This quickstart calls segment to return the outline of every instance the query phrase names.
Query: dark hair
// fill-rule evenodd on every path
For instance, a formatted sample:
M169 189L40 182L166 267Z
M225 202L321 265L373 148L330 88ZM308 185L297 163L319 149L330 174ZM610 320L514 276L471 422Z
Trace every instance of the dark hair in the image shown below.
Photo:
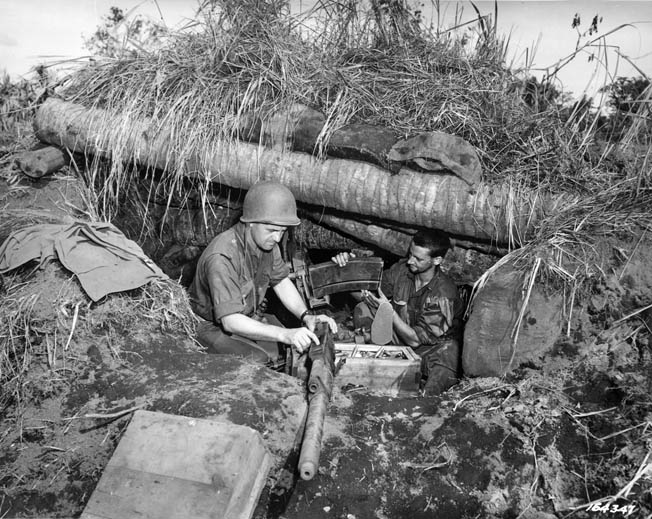
M442 231L435 229L431 230L419 230L413 237L413 243L417 246L429 249L430 256L434 258L439 256L444 257L446 253L451 247L451 243L448 234Z

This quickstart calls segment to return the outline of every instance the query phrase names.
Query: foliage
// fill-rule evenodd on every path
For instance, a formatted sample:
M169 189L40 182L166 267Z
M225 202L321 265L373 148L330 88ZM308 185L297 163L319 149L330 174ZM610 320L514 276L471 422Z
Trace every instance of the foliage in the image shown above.
M522 92L523 101L536 112L544 112L552 107L556 107L563 103L564 97L563 92L559 90L549 78L545 78L540 80L534 76L530 76L523 81L523 94Z
M19 148L24 148L27 140L33 140L32 121L38 101L47 91L49 80L45 67L37 67L37 78L32 80L22 79L14 82L6 72L0 76L0 166L5 162L3 158Z
M611 112L606 119L603 131L610 141L621 141L638 117L645 118L645 110L649 104L650 79L642 77L619 77L612 83L604 87L600 90L608 95L608 102ZM652 131L652 125L648 116L646 124L648 131Z
M646 78L640 77L633 78L627 77L618 77L615 81L601 90L607 92L609 97L609 104L616 110L622 112L635 112L642 99L643 94L650 85L650 80Z
M103 23L96 30L90 38L84 40L85 47L95 55L110 58L123 58L134 57L140 52L156 49L162 42L167 34L167 30L165 26L137 14L131 17L120 8L112 6L108 15L103 16Z

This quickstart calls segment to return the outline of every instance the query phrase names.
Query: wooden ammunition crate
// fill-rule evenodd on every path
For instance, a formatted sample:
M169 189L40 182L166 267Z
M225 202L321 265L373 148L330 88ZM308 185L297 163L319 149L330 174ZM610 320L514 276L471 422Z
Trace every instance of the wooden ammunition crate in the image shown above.
M80 519L126 519L130 518L149 519L250 519L265 483L272 460L259 433L248 427L233 424L146 411L137 411L119 443Z
M339 367L334 383L340 388L348 385L363 386L375 393L386 394L390 396L409 396L417 394L421 373L421 357L414 352L411 347L401 346L383 346L372 344L363 344L341 343L335 342L335 362Z

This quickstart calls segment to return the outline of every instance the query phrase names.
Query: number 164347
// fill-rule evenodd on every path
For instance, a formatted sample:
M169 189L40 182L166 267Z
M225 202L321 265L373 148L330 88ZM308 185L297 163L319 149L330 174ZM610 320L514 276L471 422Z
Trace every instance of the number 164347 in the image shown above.
M587 507L587 511L596 512L618 514L630 515L634 513L636 509L636 505L626 505L620 506L616 504L607 502L594 502Z

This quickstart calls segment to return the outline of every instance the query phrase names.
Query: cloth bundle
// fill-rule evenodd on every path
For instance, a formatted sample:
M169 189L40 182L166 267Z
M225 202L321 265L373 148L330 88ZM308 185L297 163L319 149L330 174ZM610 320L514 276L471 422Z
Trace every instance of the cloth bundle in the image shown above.
M93 301L97 301L108 294L135 289L157 279L167 279L167 277L153 261L145 255L141 248L110 223L77 222L72 224L41 224L14 231L0 247L0 273L5 273L35 259L41 266L56 257L63 266L76 275L83 289Z

